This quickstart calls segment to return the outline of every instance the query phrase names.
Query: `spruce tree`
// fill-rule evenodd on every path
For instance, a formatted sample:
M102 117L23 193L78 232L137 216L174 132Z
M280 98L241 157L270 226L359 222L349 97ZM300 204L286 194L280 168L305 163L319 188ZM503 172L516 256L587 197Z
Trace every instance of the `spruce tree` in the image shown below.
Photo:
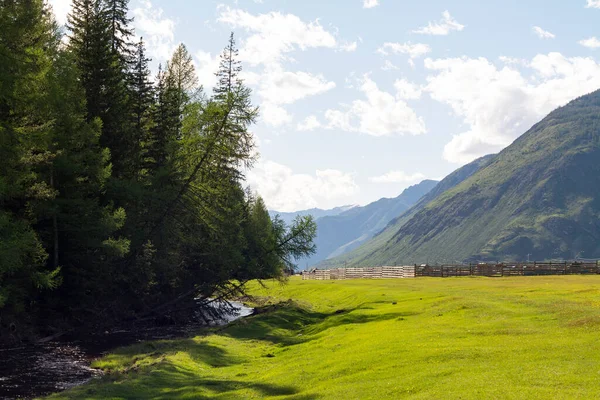
M226 101L228 94L233 92L242 85L239 76L242 70L241 62L238 59L239 55L239 51L236 45L233 31L231 32L227 46L224 49L220 57L220 62L219 69L216 75L218 79L218 84L214 87L215 99L222 101Z
M110 37L110 46L113 53L118 55L122 58L120 62L124 65L129 62L133 53L131 38L133 37L133 30L130 26L134 19L128 17L128 6L129 0L104 0L104 13L108 21Z
M0 311L5 323L18 315L26 315L31 312L32 302L40 290L54 287L57 282L56 278L57 270L46 267L47 255L42 239L34 229L36 221L31 212L31 204L41 200L54 198L55 192L36 172L36 168L51 163L53 157L48 148L49 124L45 94L52 57L48 50L56 44L56 26L42 0L25 1L4 1L0 3L0 92L0 203Z
M60 51L55 58L49 81L48 102L53 123L50 133L51 150L55 155L49 167L38 169L38 174L47 178L56 194L52 199L38 202L33 210L38 214L37 229L43 237L52 238L49 252L54 264L61 267L62 284L57 293L49 297L63 296L76 301L62 301L69 314L76 314L84 308L87 314L100 312L95 305L98 297L115 298L114 285L123 271L119 269L113 270L111 261L123 257L128 251L128 240L119 238L117 232L125 223L125 210L102 203L111 171L109 150L100 146L100 119L86 122L85 94L77 79L77 72L72 54Z
M148 152L151 148L150 137L150 131L152 124L152 113L154 98L154 88L150 78L150 72L148 64L150 60L146 57L144 41L141 37L136 47L133 67L130 76L129 90L130 90L129 96L131 107L131 118L133 154L136 156L135 167L139 177L147 173L144 161L148 156Z
M132 178L135 174L135 167L131 164L135 157L136 148L128 120L128 109L129 105L127 84L131 55L128 41L130 34L127 24L131 21L126 18L127 8L127 1L83 0L74 0L71 14L68 18L68 26L70 33L69 47L75 55L87 101L87 118L89 122L99 117L102 123L101 145L110 149L113 168L113 176L119 180Z

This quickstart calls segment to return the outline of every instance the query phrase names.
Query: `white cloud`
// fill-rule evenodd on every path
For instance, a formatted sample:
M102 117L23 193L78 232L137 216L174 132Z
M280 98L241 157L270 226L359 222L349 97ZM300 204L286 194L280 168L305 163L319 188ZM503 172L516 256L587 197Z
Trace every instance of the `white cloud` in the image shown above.
M58 24L63 25L67 24L67 16L71 10L72 0L49 0L49 4L51 5Z
M390 171L383 175L369 178L370 181L374 183L409 183L418 182L424 179L426 176L420 173L408 174L403 171L394 170L396 171Z
M595 49L600 47L600 40L595 37L590 37L590 38L583 40L579 41L579 44L583 46L588 48Z
M163 62L170 58L176 46L174 39L175 22L171 19L163 16L164 11L160 8L155 7L150 0L140 0L140 7L134 8L131 12L134 17L134 27L138 36L143 36L146 43L148 54L154 61Z
M359 188L351 174L334 169L316 170L314 174L302 174L294 173L292 169L284 165L271 161L260 161L247 175L247 183L261 195L270 209L285 212L315 207L328 208L338 205L359 192Z
M552 33L548 31L546 31L540 27L538 26L534 26L532 29L533 33L537 35L539 38L544 39L554 39L555 37L556 36Z
M379 90L375 82L371 80L369 76L365 75L360 82L360 91L366 96L366 100L355 100L343 110L334 110L330 109L325 112L325 116L328 121L328 128L336 128L351 132L360 132L375 136L384 136L394 134L410 134L417 135L426 132L424 121L402 100L389 93Z
M270 103L262 103L260 110L260 116L265 123L274 127L279 127L291 123L294 117L284 108L278 105Z
M404 79L399 79L394 82L394 86L397 92L396 98L403 99L409 100L412 99L420 99L422 92L421 88L417 85L410 82Z
M196 70L199 82L203 87L205 93L209 93L214 86L217 82L217 78L215 74L219 68L219 64L220 60L218 56L213 57L211 53L200 50L195 53L196 61Z
M279 12L270 12L266 14L254 15L242 10L221 6L218 21L229 25L234 28L242 28L251 33L243 42L240 52L240 59L253 65L274 63L289 59L285 54L293 51L319 47L334 48L337 44L335 36L323 28L317 20L306 23L294 14L283 14Z
M336 87L334 82L328 81L321 75L315 75L305 72L299 71L297 72L285 71L278 63L266 68L262 75L256 79L257 87L257 94L261 100L261 114L264 121L268 124L274 126L279 126L291 122L292 117L281 105L291 104L307 97L317 95L328 91Z
M600 8L600 0L587 0L587 3L586 8Z
M339 45L340 50L348 52L353 52L357 50L358 44L355 40L354 42L341 44L340 47Z
M385 60L385 64L380 68L385 71L397 70L401 69L399 67L394 64L389 60Z
M363 8L373 8L379 5L379 1L377 0L363 0Z
M442 19L438 22L429 22L427 26L418 29L413 31L413 33L421 34L434 35L447 35L453 31L461 31L466 27L459 23L450 15L449 11L445 10L442 15Z
M306 116L305 120L297 125L297 130L300 131L312 131L322 126L320 122L315 115L311 115L307 117Z
M398 53L407 54L412 59L418 58L432 51L428 44L419 43L413 44L409 42L403 44L399 43L385 42L383 46L378 49L377 52L383 55L388 55L391 53Z
M315 75L305 72L300 71L296 72L286 71L279 65L276 64L271 67L267 68L260 80L258 87L258 95L265 101L274 104L290 104L306 97L326 92L336 87L336 83L328 81L321 75Z
M454 58L433 60L429 59L425 60L425 67L434 73L428 77L428 85L424 90L430 93L433 99L449 105L457 116L461 117L469 129L455 136L444 148L444 158L451 162L466 163L482 155L498 151L509 144L552 110L576 97L590 92L600 87L600 65L590 58L568 58L558 53L550 53L546 55L537 55L528 64L529 73L522 73L517 69L508 65L499 68L485 58Z
M282 105L290 104L307 97L323 93L334 88L336 84L325 79L322 75L299 71L295 72L283 70L282 63L286 61L293 61L289 54L295 51L321 47L351 51L356 49L358 43L344 43L338 46L335 36L320 25L318 20L306 22L295 15L276 12L255 15L242 10L219 5L218 21L234 28L241 28L249 32L249 36L240 41L240 60L252 66L263 66L260 72L245 73L244 78L247 84L256 86L256 92L261 100L261 114L263 121L272 126L280 126L291 122L293 117Z
M517 65L528 66L528 61L524 59L522 59L506 56L500 56L499 59L502 62L509 65Z

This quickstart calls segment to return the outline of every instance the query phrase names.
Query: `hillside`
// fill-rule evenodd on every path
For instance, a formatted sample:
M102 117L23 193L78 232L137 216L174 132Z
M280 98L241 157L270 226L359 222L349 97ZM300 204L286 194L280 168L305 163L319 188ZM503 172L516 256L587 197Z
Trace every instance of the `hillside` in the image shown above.
M541 260L559 258L572 259L578 257L595 258L600 256L600 199L597 195L600 187L600 90L573 101L551 113L498 155L485 167L457 186L445 192L416 213L398 229L389 239L357 262L371 264L472 261L479 260L522 260L528 258Z
M437 181L425 180L404 190L400 195L394 198L384 198L362 207L355 207L336 216L328 216L317 219L317 236L315 240L317 251L311 258L301 260L301 266L311 266L327 258L340 255L353 249L368 240L381 230L394 218L406 211L415 204L436 185Z
M375 235L372 239L365 242L351 251L336 257L321 261L318 266L322 268L345 265L349 264L354 265L365 265L372 253L382 246L393 237L396 232L419 211L423 209L427 204L436 199L446 191L461 183L482 168L488 165L496 155L487 155L476 160L454 171L442 180L430 191L426 194L411 208L390 221L386 227Z
M354 205L346 205L344 206L337 207L330 209L323 209L315 208L304 210L292 212L281 212L273 210L269 210L269 215L273 218L278 215L286 224L290 224L298 216L303 216L312 215L316 219L321 218L327 216L333 216L338 215L357 206Z

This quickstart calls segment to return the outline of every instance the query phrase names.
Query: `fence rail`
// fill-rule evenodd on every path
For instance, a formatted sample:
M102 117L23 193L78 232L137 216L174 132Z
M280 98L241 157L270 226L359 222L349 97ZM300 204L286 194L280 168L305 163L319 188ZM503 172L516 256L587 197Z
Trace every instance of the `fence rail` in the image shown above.
M303 280L333 280L358 279L411 278L415 277L415 266L385 266L383 267L346 268L340 268L334 269L305 271L302 275Z
M451 265L434 265L394 266L347 268L342 268L322 270L317 269L303 272L302 276L303 280L333 280L356 279L381 279L427 277L483 276L490 277L517 276L554 275L600 274L600 263L581 262L545 263L532 262L532 263L471 264Z

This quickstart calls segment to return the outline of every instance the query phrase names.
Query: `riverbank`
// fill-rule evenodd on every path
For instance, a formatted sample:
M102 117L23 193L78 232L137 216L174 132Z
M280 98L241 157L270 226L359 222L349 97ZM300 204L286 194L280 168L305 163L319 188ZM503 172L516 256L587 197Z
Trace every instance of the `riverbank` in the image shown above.
M240 302L215 302L210 304L211 309L199 308L183 323L168 325L154 325L146 323L141 325L123 326L108 331L90 332L86 334L73 332L57 335L56 338L38 343L0 349L0 400L17 398L22 399L34 398L76 387L104 374L101 369L92 367L93 363L102 356L115 349L144 342L162 340L171 340L192 337L203 331L224 325L253 313L253 309Z
M268 284L266 289L256 285L249 289L252 294L264 300L253 316L193 338L150 342L119 349L92 364L106 372L104 376L78 388L51 396L55 399L153 398L158 399L211 398L220 399L333 399L460 398L464 399L599 398L600 390L597 380L600 361L600 276L568 276L563 277L469 278L429 278L410 280L305 281L291 279L288 285Z

